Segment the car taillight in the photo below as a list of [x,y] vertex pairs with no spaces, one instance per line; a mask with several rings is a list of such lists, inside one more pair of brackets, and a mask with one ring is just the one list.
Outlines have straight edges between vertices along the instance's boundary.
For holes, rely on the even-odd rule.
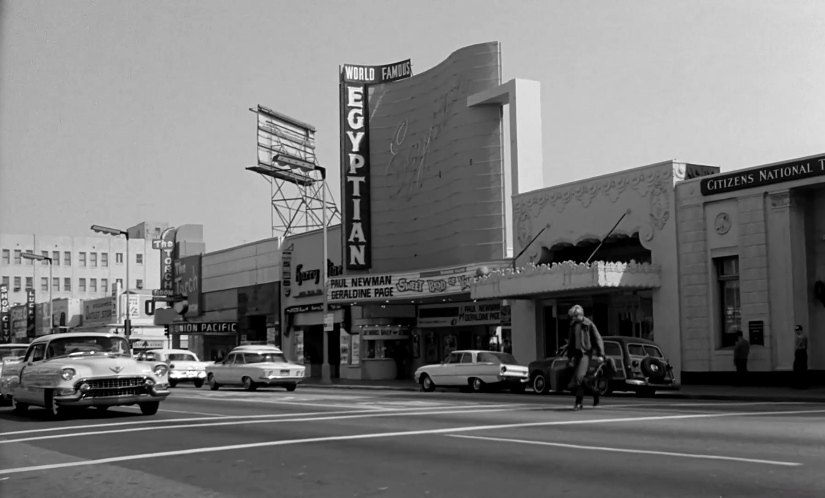
[[503,374],[507,371],[507,367],[503,365],[500,368],[500,373]]

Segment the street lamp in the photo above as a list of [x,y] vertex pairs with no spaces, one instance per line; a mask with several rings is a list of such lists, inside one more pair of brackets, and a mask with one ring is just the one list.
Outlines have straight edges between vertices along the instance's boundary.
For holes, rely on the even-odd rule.
[[49,268],[49,280],[48,284],[49,294],[49,318],[50,316],[49,325],[50,323],[49,334],[53,333],[54,328],[53,321],[53,312],[52,305],[53,307],[52,292],[53,285],[52,276],[52,258],[44,255],[40,255],[28,252],[26,252],[21,254],[22,258],[31,260],[44,261],[48,262]]
[[129,308],[129,287],[130,283],[129,278],[129,268],[130,264],[129,255],[129,233],[123,230],[97,225],[92,225],[91,229],[96,232],[115,236],[124,235],[126,240],[126,282],[124,292],[127,296],[125,308],[124,329],[124,334],[128,339],[131,335],[131,322]]
[[322,307],[323,339],[322,343],[323,351],[323,359],[321,384],[331,384],[331,367],[329,364],[329,355],[328,351],[329,341],[327,326],[328,300],[327,291],[327,280],[328,276],[327,265],[328,252],[327,243],[327,220],[326,213],[327,209],[326,200],[326,169],[318,166],[321,173],[322,189],[322,206],[323,204],[322,219],[323,253],[322,270],[322,290],[323,294]]

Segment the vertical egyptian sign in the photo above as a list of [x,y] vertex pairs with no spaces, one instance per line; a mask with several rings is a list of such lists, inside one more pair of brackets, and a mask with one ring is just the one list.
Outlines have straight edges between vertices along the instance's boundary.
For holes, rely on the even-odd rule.
[[26,289],[26,334],[27,338],[32,339],[36,337],[36,329],[35,324],[36,316],[35,312],[36,308],[35,299],[35,289]]
[[371,241],[370,170],[369,137],[369,122],[367,110],[367,85],[386,83],[410,77],[412,73],[410,59],[396,63],[378,66],[369,66],[346,64],[340,67],[340,77],[341,161],[343,229],[344,265],[351,270],[365,270],[371,267],[370,245]]
[[8,285],[0,285],[0,341],[5,342],[11,342],[10,306],[8,295]]
[[161,234],[159,239],[152,239],[152,248],[160,251],[160,284],[159,289],[153,291],[153,295],[164,296],[170,296],[174,294],[174,251],[176,230],[170,227],[165,229]]

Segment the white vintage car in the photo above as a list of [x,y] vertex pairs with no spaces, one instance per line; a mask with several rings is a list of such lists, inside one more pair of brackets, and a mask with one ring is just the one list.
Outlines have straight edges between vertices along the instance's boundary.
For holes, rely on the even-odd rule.
[[104,410],[112,406],[137,404],[144,415],[154,415],[158,410],[160,402],[168,396],[168,365],[163,362],[139,362],[132,356],[128,340],[123,336],[106,333],[62,333],[38,337],[29,346],[22,360],[5,365],[0,383],[0,393],[11,396],[15,412],[23,413],[31,406],[40,406],[45,408],[52,417],[59,417],[72,407],[94,407]]
[[294,391],[299,383],[304,380],[305,372],[305,366],[289,362],[279,348],[271,345],[241,345],[230,351],[226,358],[207,365],[207,381],[213,391],[224,385],[232,385],[243,386],[247,391],[252,391],[261,386],[279,386],[284,387],[289,391]]
[[174,387],[179,383],[191,382],[197,389],[204,385],[206,378],[206,374],[205,363],[200,361],[196,354],[188,350],[180,349],[152,349],[138,355],[138,359],[144,361],[161,361],[166,362],[169,366],[170,370],[168,375],[170,387]]
[[505,388],[513,392],[522,393],[525,389],[529,379],[527,367],[517,363],[516,359],[509,353],[481,350],[460,350],[451,352],[440,364],[432,364],[419,367],[414,374],[415,381],[420,384],[422,391],[433,391],[437,386],[446,387],[467,387],[476,392],[482,391],[489,387],[494,388]]
[[[0,344],[0,379],[2,379],[4,366],[8,363],[16,363],[22,359],[28,347],[28,344],[20,343],[6,343],[4,344]],[[0,403],[7,404],[11,401],[11,396],[0,393]]]

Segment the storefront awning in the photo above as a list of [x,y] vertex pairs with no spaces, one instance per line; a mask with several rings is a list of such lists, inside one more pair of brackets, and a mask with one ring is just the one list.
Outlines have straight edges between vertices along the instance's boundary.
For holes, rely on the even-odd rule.
[[471,298],[476,299],[519,297],[593,289],[623,289],[632,290],[656,288],[660,287],[660,266],[646,263],[597,262],[589,264],[569,262],[537,266],[533,265],[515,270],[509,269],[492,271],[485,277],[477,279],[471,288]]

